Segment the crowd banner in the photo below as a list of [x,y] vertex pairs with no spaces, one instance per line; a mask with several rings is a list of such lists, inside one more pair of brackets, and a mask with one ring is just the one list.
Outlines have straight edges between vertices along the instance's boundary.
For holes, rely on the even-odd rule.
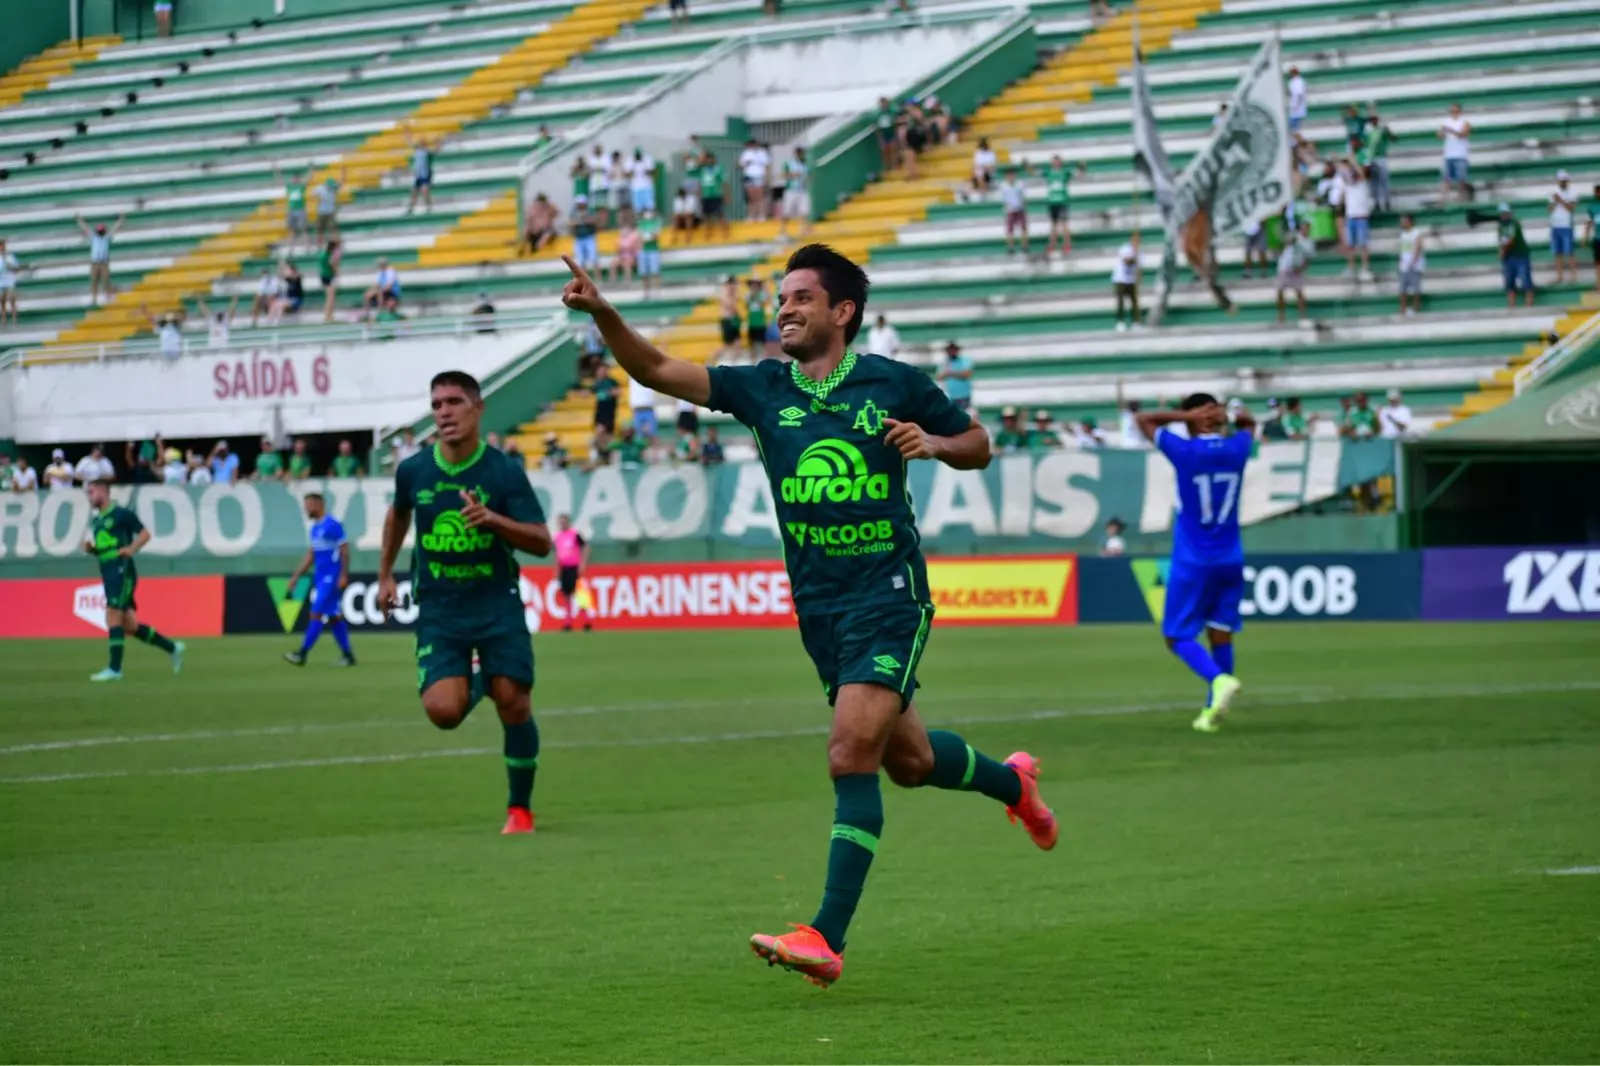
[[[99,579],[86,577],[82,582],[70,579],[0,580],[0,638],[38,637],[43,638],[103,637],[107,634],[105,592]],[[152,577],[139,580],[135,595],[138,619],[168,635],[179,637],[220,636],[223,632],[224,583],[222,577]]]
[[[1421,554],[1416,552],[1248,556],[1244,568],[1244,592],[1240,611],[1247,625],[1251,620],[1413,620],[1420,617]],[[1116,622],[1161,623],[1169,564],[1167,558],[1083,558],[1079,564],[1079,619],[1085,623]]]
[[1547,547],[1429,549],[1423,553],[1422,616],[1430,620],[1499,620],[1600,618],[1600,549]]
[[[1061,451],[1001,456],[984,471],[960,471],[932,462],[913,463],[909,478],[924,542],[931,554],[1095,551],[1109,518],[1121,518],[1131,534],[1162,535],[1171,529],[1175,488],[1171,465],[1155,451]],[[757,462],[714,467],[660,463],[631,471],[608,466],[592,473],[565,471],[531,473],[529,478],[549,517],[568,513],[583,536],[598,543],[709,540],[782,556],[782,546],[767,475]],[[342,521],[356,552],[380,549],[383,518],[392,495],[392,478],[244,482],[227,486],[114,486],[113,499],[134,509],[152,535],[147,555],[214,560],[220,573],[243,555],[295,555],[305,551],[307,531],[300,497],[310,491],[325,493],[330,512]],[[1393,470],[1394,450],[1390,442],[1318,440],[1262,444],[1247,469],[1240,506],[1242,522],[1253,523],[1324,499]],[[25,572],[29,560],[80,556],[92,508],[82,491],[66,490],[31,494],[0,494],[0,572]]]

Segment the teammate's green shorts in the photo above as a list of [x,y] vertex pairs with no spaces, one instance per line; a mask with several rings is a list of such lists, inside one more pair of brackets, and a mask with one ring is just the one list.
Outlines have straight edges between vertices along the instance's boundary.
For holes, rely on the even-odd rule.
[[898,692],[902,699],[902,709],[909,704],[917,687],[916,670],[926,645],[934,613],[933,605],[908,602],[903,605],[874,607],[799,617],[799,629],[804,646],[816,667],[831,707],[841,686],[854,683],[878,684]]
[[101,569],[102,584],[104,591],[106,608],[112,610],[136,610],[135,593],[137,582],[137,574],[130,560],[123,559],[114,564],[105,565]]
[[517,611],[486,618],[465,618],[422,608],[416,631],[416,651],[419,691],[423,691],[442,678],[470,677],[473,654],[477,654],[484,677],[501,676],[531,688],[534,682],[535,671],[532,641],[519,603]]

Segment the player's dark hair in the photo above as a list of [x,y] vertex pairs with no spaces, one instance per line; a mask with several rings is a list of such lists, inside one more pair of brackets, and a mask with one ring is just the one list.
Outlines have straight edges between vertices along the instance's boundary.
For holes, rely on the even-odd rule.
[[464,371],[450,370],[437,373],[430,382],[430,392],[441,386],[453,386],[462,389],[471,401],[476,402],[481,399],[481,387],[477,379]]
[[94,479],[91,483],[105,488],[109,491],[113,483],[112,479],[102,477]]
[[1182,400],[1179,409],[1183,411],[1187,411],[1218,404],[1218,400],[1210,393],[1198,392],[1188,396]]
[[303,494],[303,499],[316,499],[325,502],[324,494],[320,491],[311,491]]
[[870,283],[866,272],[849,258],[826,245],[815,243],[798,248],[790,257],[785,268],[785,275],[802,269],[816,272],[832,308],[845,299],[854,303],[854,312],[846,325],[845,338],[847,344],[854,341],[863,323]]

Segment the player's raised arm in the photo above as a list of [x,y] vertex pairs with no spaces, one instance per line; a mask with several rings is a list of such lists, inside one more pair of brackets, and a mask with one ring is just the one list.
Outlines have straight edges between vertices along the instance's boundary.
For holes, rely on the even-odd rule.
[[1181,423],[1192,424],[1199,419],[1205,408],[1198,408],[1184,411],[1159,410],[1141,411],[1136,414],[1136,424],[1147,439],[1154,441],[1158,430],[1164,426]]
[[572,275],[563,293],[563,301],[567,307],[591,315],[617,362],[630,377],[659,392],[703,406],[709,402],[711,394],[710,376],[705,366],[667,356],[638,334],[604,298],[589,275],[569,257],[562,256]]

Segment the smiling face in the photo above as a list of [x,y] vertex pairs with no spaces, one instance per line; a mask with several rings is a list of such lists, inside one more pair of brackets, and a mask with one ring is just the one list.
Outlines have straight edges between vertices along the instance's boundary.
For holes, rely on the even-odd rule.
[[777,321],[782,352],[802,362],[823,356],[835,347],[843,345],[846,328],[856,310],[854,301],[842,300],[830,307],[829,297],[817,272],[808,268],[791,272],[784,277],[780,291],[780,301]]
[[431,392],[431,408],[440,439],[453,445],[477,437],[483,405],[481,399],[474,401],[462,387],[455,385],[438,385]]

